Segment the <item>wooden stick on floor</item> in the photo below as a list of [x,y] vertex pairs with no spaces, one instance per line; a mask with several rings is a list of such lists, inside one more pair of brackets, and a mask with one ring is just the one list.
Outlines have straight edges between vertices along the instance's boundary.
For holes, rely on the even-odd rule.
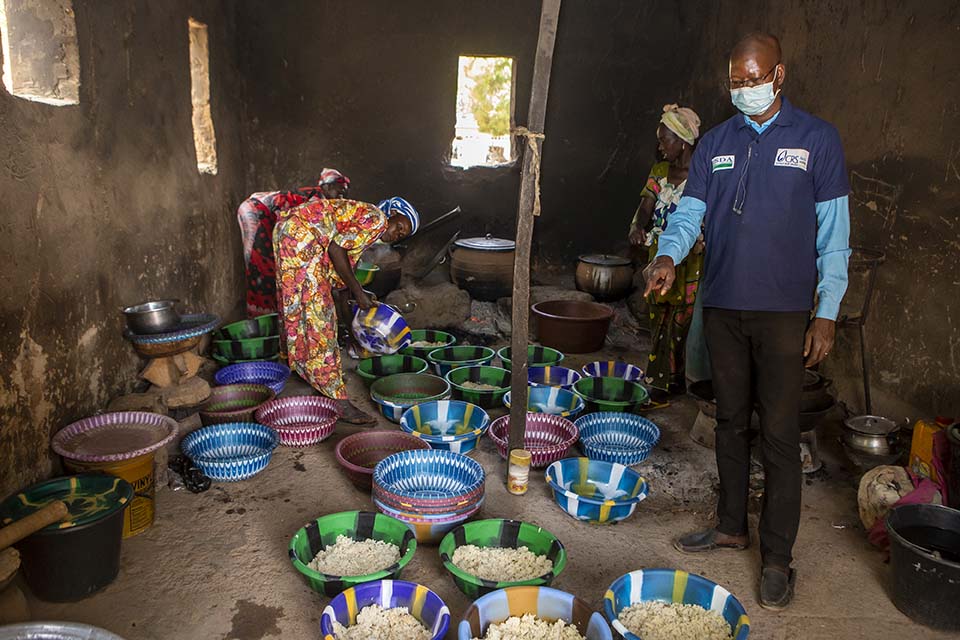
[[539,34],[527,123],[527,132],[523,133],[524,149],[518,210],[512,308],[512,335],[511,348],[512,370],[510,423],[508,452],[523,447],[526,422],[528,367],[530,272],[531,246],[535,214],[539,216],[539,208],[534,205],[539,203],[540,152],[542,145],[550,76],[561,0],[542,0]]

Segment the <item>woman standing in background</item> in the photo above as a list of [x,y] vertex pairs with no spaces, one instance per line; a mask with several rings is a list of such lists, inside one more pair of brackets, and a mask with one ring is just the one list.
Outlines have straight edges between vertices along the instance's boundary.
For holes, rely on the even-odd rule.
[[[653,165],[641,195],[641,199],[630,228],[629,239],[634,246],[648,246],[650,259],[657,255],[658,237],[667,227],[670,215],[677,207],[685,186],[690,162],[699,132],[700,119],[692,109],[672,104],[664,106],[657,132],[659,150],[664,160]],[[647,296],[652,342],[645,380],[660,397],[685,391],[686,346],[703,265],[703,245],[702,240],[688,258],[676,267],[677,276],[673,287],[665,294],[654,292]]]

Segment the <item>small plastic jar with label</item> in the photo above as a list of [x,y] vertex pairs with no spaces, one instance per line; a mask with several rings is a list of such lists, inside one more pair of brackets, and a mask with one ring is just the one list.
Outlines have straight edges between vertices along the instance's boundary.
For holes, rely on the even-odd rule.
[[507,487],[509,492],[515,495],[522,495],[527,493],[531,461],[531,455],[529,451],[521,449],[515,449],[510,452]]

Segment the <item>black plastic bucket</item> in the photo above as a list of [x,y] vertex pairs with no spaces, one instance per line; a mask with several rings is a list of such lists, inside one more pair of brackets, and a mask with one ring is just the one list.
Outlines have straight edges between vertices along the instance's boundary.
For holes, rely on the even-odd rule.
[[887,515],[886,527],[890,540],[892,579],[892,600],[899,610],[916,622],[934,628],[946,630],[960,630],[960,609],[956,606],[960,599],[960,511],[939,505],[914,504],[897,507]]
[[82,474],[51,480],[30,487],[4,501],[0,508],[0,522],[5,524],[28,515],[56,499],[63,500],[71,513],[65,520],[47,527],[22,540],[16,546],[21,555],[21,570],[33,594],[40,599],[52,602],[63,602],[80,600],[107,586],[115,579],[119,570],[124,513],[133,495],[132,486],[124,480],[104,474]]
[[956,509],[960,509],[960,423],[955,423],[947,428],[947,437],[949,444],[949,461],[947,467],[947,478],[948,482],[947,487],[949,502],[950,506]]

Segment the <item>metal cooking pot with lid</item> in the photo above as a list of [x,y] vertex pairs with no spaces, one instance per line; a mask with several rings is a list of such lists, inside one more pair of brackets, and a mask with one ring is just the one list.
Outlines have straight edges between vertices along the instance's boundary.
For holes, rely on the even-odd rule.
[[454,242],[451,248],[451,260],[450,271],[452,281],[460,287],[468,291],[473,299],[489,301],[512,295],[515,245],[513,240],[498,238],[488,236],[459,239]]
[[589,293],[599,300],[614,300],[626,296],[632,288],[634,271],[631,260],[621,256],[602,254],[580,255],[575,277],[577,289]]
[[844,421],[843,442],[850,448],[858,452],[876,455],[886,455],[894,452],[898,441],[899,426],[893,421],[884,417],[868,415],[849,417]]

